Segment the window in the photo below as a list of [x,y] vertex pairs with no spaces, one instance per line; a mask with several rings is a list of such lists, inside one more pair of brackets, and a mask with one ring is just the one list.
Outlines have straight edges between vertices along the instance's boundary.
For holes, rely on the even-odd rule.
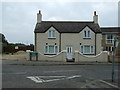
[[58,47],[55,45],[49,45],[45,46],[45,48],[44,52],[45,50],[45,54],[57,54],[58,52]]
[[80,46],[80,53],[83,54],[94,54],[94,46],[86,45],[82,46]]
[[107,46],[106,48],[105,46],[105,51],[113,51],[113,46]]
[[84,30],[83,34],[83,38],[91,38],[91,34],[90,30]]
[[114,42],[114,39],[112,34],[106,34],[106,43],[111,44]]
[[55,30],[49,30],[48,33],[48,38],[56,38],[56,34],[55,36],[56,33]]

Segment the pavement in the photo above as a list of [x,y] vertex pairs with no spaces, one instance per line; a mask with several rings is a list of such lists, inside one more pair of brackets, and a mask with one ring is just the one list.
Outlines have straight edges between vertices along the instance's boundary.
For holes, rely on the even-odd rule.
[[[35,61],[17,60],[2,60],[3,68],[3,80],[4,80],[3,84],[4,88],[9,88],[10,85],[13,89],[16,86],[21,87],[27,87],[27,86],[31,88],[35,86],[35,87],[40,88],[50,87],[51,88],[62,88],[60,87],[67,88],[111,88],[119,90],[120,88],[118,85],[118,80],[115,80],[115,82],[111,82],[110,78],[109,80],[109,75],[111,72],[109,71],[112,65],[112,63],[88,62],[78,62],[80,63],[72,62],[52,62],[44,61],[46,62],[40,61]],[[31,81],[27,80],[29,79],[23,79],[26,77],[27,78],[28,75],[34,76],[32,78],[37,75],[41,75],[40,78],[37,78],[38,82],[44,81],[43,82],[39,84],[35,83],[33,83],[35,79]],[[52,77],[52,81],[49,75],[62,75],[67,76],[67,77],[59,79],[58,77],[56,80],[55,76]],[[17,78],[19,82],[17,85],[17,82],[12,85],[11,83],[12,81],[15,82],[16,80]],[[19,86],[20,84],[21,83],[25,83],[25,86]],[[82,74],[82,77],[78,76],[78,75]],[[115,66],[119,65],[116,62]],[[94,77],[93,79],[90,77]],[[45,76],[47,75],[48,77]],[[49,83],[47,82],[50,81]],[[42,76],[42,80],[41,78]],[[56,81],[57,79],[57,83]],[[11,73],[8,73],[9,72]],[[77,75],[74,75],[75,74]]]
[[[4,60],[3,64],[17,65],[30,65],[34,66],[41,65],[97,65],[95,64],[100,65],[101,64],[106,65],[110,65],[113,63],[105,62],[62,62],[52,61],[54,62],[50,61],[52,62],[48,61],[38,61],[32,60],[34,61],[26,60]],[[117,62],[117,64],[118,64],[118,63]]]

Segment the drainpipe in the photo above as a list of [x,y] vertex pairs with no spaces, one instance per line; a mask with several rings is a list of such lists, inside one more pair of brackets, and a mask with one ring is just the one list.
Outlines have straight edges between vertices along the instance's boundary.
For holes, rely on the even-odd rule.
[[59,52],[61,52],[61,34],[60,32],[59,39]]
[[96,54],[96,32],[95,34],[95,56]]
[[37,37],[35,32],[35,42],[34,51],[38,51],[36,50],[37,46],[36,37]]

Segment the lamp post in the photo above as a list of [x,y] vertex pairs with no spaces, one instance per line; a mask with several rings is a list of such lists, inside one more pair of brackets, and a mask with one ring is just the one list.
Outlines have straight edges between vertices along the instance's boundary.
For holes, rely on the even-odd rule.
[[118,42],[119,44],[120,40],[120,33],[119,35],[115,36],[114,37],[113,49],[113,53],[112,64],[112,82],[114,82],[115,74],[114,69],[115,57],[115,49],[117,46],[116,42]]
[[114,74],[115,76],[114,69],[114,61],[115,53],[115,49],[116,39],[114,38],[113,48],[113,52],[112,65],[112,82],[114,82]]

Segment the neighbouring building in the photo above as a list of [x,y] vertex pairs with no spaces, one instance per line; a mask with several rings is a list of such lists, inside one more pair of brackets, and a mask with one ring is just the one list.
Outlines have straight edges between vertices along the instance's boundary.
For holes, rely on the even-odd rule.
[[[109,53],[110,58],[109,61],[112,61],[113,57],[113,50],[114,52],[115,57],[114,58],[115,62],[120,62],[120,39],[116,38],[116,37],[119,37],[120,38],[120,27],[101,27],[102,35],[102,45],[103,51],[107,51],[111,53]],[[115,45],[115,49],[114,46],[114,41],[116,39]]]
[[35,32],[35,51],[42,53],[40,54],[49,55],[55,55],[59,53],[64,50],[66,50],[67,54],[67,59],[71,59],[73,56],[75,51],[78,51],[80,54],[85,55],[97,55],[101,53],[101,46],[102,34],[101,29],[98,22],[98,15],[96,15],[96,11],[94,12],[93,21],[42,21],[42,15],[40,10],[38,14],[37,12],[37,23],[35,27],[34,34]]
[[[113,50],[114,38],[116,35],[117,37],[119,33],[120,35],[120,27],[101,27],[102,35],[102,45],[103,51],[107,51],[112,52]],[[117,48],[119,44],[118,43],[120,42],[116,42],[116,46]]]
[[34,45],[27,45],[19,43],[14,44],[10,43],[12,44],[9,43],[8,45],[3,47],[3,52],[8,53],[15,53],[19,51],[28,51],[26,50],[34,51]]

